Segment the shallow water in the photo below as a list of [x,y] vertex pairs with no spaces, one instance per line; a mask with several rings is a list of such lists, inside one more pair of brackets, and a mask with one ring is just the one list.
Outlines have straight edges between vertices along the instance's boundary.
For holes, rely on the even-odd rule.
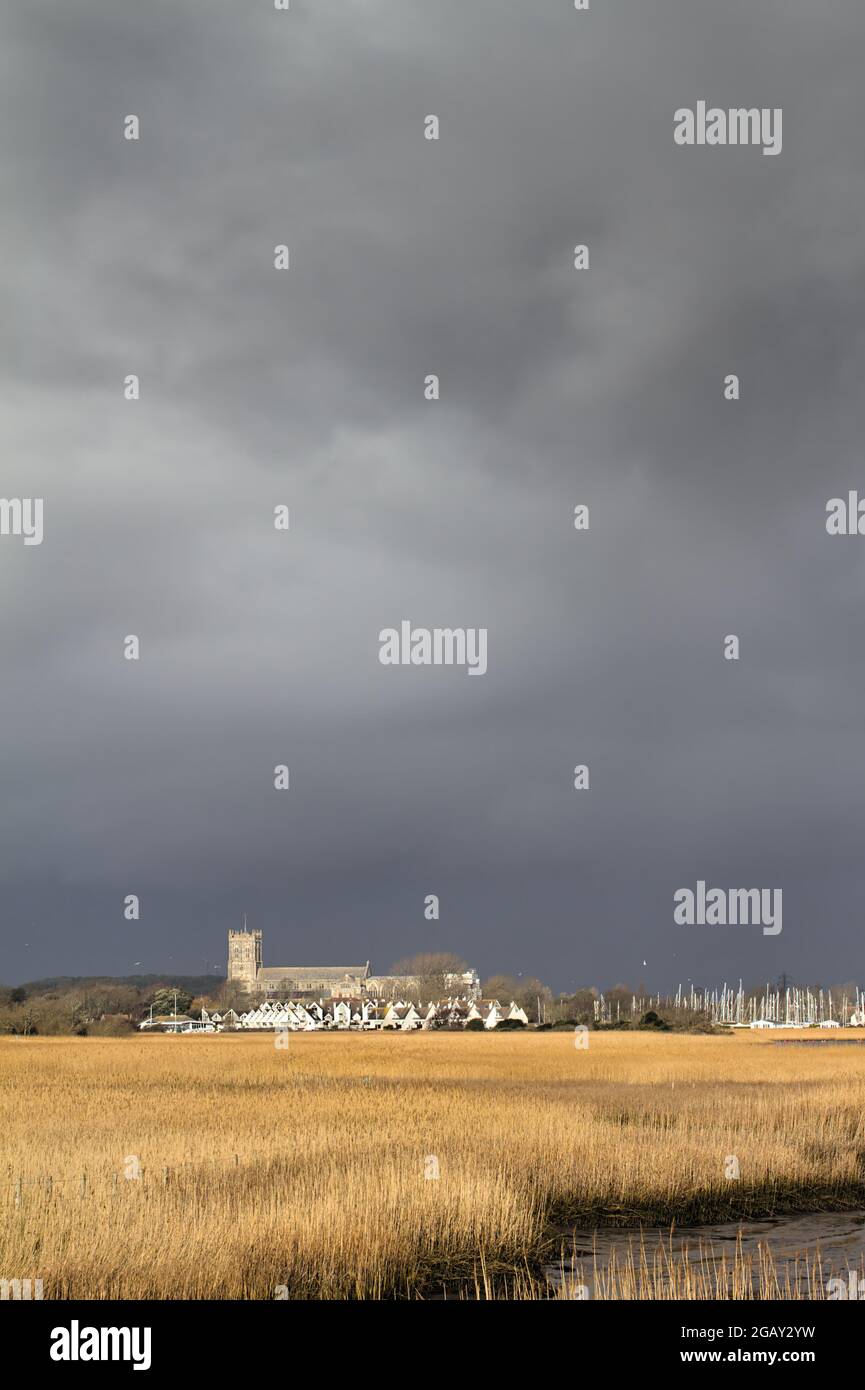
[[[621,1271],[632,1259],[635,1266],[645,1263],[657,1270],[660,1284],[670,1284],[664,1273],[670,1257],[676,1264],[701,1266],[711,1279],[724,1260],[728,1269],[740,1253],[750,1265],[752,1287],[759,1287],[761,1265],[770,1254],[779,1283],[809,1297],[815,1281],[825,1286],[830,1277],[848,1278],[848,1272],[855,1269],[862,1278],[865,1261],[865,1210],[840,1213],[817,1213],[752,1220],[735,1223],[676,1228],[673,1232],[660,1228],[620,1229],[605,1227],[572,1232],[574,1259],[566,1261],[565,1272],[591,1289],[596,1275],[602,1278],[612,1265]],[[548,1266],[545,1275],[559,1288],[563,1287],[562,1267]]]

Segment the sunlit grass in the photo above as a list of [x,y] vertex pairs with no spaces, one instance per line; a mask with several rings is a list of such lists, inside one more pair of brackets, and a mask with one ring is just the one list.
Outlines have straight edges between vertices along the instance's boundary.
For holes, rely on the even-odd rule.
[[[592,1034],[588,1050],[577,1049],[569,1033],[381,1035],[291,1035],[288,1050],[276,1049],[273,1036],[0,1039],[0,1277],[43,1277],[46,1297],[273,1298],[279,1285],[293,1298],[470,1295],[548,1296],[541,1265],[561,1258],[560,1227],[593,1221],[689,1223],[865,1204],[865,1048],[787,1049],[747,1033],[728,1038],[638,1034]],[[637,1287],[637,1275],[620,1268],[618,1288]],[[724,1176],[730,1155],[739,1160],[738,1182]],[[134,1158],[143,1166],[143,1179],[125,1178]],[[439,1179],[427,1179],[428,1156],[438,1158]]]

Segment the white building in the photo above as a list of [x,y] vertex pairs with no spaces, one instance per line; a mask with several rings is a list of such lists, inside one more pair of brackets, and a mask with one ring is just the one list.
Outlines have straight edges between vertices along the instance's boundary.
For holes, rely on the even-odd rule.
[[419,1005],[401,1000],[382,1001],[364,998],[337,997],[327,1000],[309,1001],[268,999],[240,1014],[229,1008],[224,1013],[202,1009],[200,1023],[178,1018],[178,1030],[216,1032],[232,1029],[251,1031],[377,1030],[406,1031],[444,1027],[463,1027],[472,1019],[481,1019],[486,1029],[493,1029],[506,1020],[513,1019],[527,1025],[526,1012],[513,1001],[505,1007],[496,1000],[473,1000],[461,997]]

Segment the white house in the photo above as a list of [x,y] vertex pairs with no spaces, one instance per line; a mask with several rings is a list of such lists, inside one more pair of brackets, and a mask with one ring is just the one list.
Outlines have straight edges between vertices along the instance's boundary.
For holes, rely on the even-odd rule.
[[485,1028],[492,1029],[507,1016],[507,1011],[503,1009],[498,1000],[486,999],[480,999],[473,1002],[467,1013],[466,1018],[467,1023],[475,1019],[480,1019],[483,1023]]
[[387,1006],[370,1001],[364,1001],[362,1008],[362,1028],[370,1030],[380,1030],[384,1025],[384,1021],[388,1011]]
[[389,1005],[382,1021],[382,1027],[386,1029],[399,1029],[405,1031],[412,1030],[422,1026],[422,1018],[413,1004],[396,1003]]
[[[525,1025],[528,1021],[525,1011],[513,1001],[506,1008],[497,1000],[471,1000],[464,997],[450,998],[418,1005],[401,1000],[387,1001],[343,995],[326,1000],[310,1001],[267,999],[238,1015],[232,1008],[222,1012],[202,1009],[201,1024],[196,1024],[193,1031],[221,1031],[226,1028],[238,1028],[251,1031],[271,1031],[276,1030],[309,1031],[330,1028],[345,1031],[349,1029],[407,1031],[448,1026],[464,1026],[472,1019],[481,1019],[485,1028],[492,1029],[506,1020],[515,1019]],[[178,1023],[189,1024],[188,1020],[179,1018]]]
[[341,998],[333,1004],[333,1027],[341,1029],[351,1028],[353,1021],[356,1027],[360,1021],[360,1015],[356,1008],[352,1008],[352,1001],[348,998]]

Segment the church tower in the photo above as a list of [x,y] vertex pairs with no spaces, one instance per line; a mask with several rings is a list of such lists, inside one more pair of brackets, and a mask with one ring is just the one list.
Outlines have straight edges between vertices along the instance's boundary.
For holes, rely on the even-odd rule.
[[244,927],[240,930],[228,930],[228,959],[227,980],[229,984],[235,984],[246,990],[256,989],[258,976],[262,963],[262,930],[246,931],[246,918],[244,914]]

